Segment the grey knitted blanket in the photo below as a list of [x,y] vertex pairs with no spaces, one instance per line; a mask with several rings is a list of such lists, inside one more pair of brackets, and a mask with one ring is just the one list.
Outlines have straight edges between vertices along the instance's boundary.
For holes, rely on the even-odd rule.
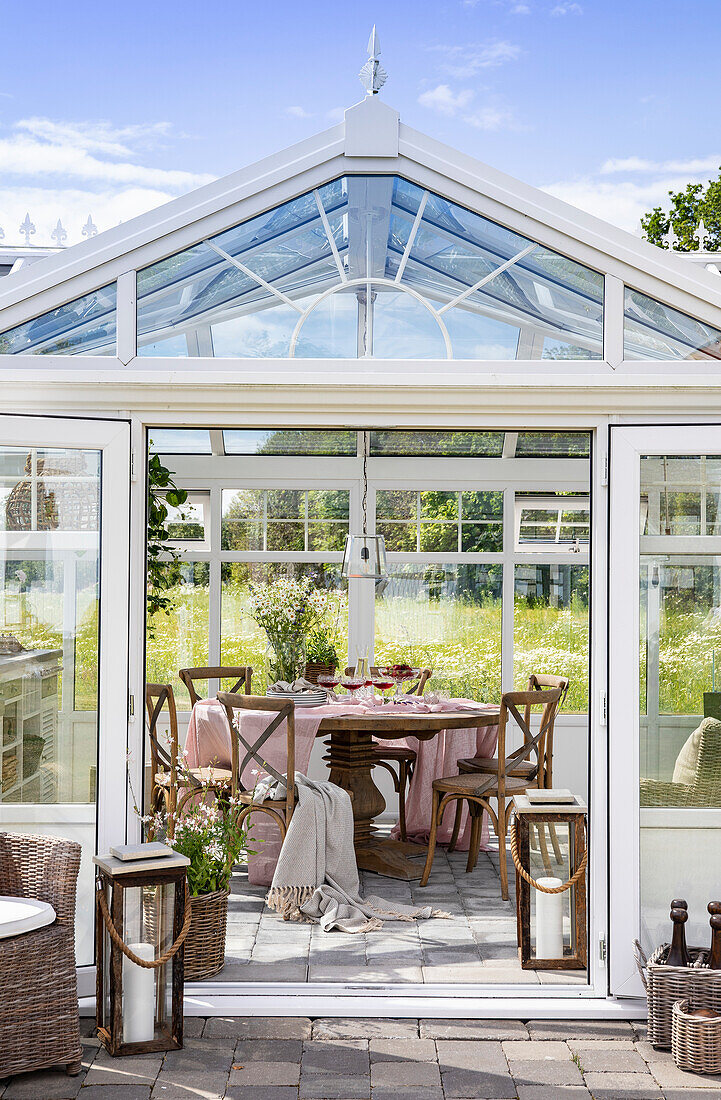
[[349,933],[369,932],[381,928],[384,920],[405,921],[435,917],[450,918],[450,914],[427,906],[415,907],[388,901],[374,895],[362,898],[353,840],[353,821],[351,801],[346,791],[329,781],[315,782],[296,772],[298,799],[265,903],[289,921],[316,923],[325,931],[336,929]]

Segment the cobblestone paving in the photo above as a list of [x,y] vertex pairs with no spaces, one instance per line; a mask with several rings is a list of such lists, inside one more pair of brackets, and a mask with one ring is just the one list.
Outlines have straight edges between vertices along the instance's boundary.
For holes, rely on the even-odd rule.
[[184,1050],[165,1054],[112,1059],[97,1045],[91,1020],[81,1020],[84,1046],[83,1072],[75,1079],[58,1072],[28,1073],[0,1083],[0,1097],[9,1100],[194,1100],[444,1100],[716,1100],[721,1096],[721,1080],[677,1071],[670,1053],[655,1051],[646,1040],[643,1023],[617,1022],[376,1019],[348,1019],[187,1017]]

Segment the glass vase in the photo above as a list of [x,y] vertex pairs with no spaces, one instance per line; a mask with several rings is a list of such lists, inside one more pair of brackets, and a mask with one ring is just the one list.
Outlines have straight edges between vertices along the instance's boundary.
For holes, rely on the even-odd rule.
[[268,683],[270,687],[278,681],[283,681],[291,683],[304,675],[306,662],[306,640],[304,635],[286,635],[282,637],[269,640],[267,650]]

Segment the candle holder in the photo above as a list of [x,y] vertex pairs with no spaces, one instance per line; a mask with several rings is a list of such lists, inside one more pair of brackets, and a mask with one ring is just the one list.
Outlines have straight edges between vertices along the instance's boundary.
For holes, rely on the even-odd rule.
[[191,909],[187,896],[186,871],[189,859],[167,848],[165,854],[157,858],[143,858],[143,849],[158,849],[159,845],[137,845],[132,853],[139,858],[129,858],[127,849],[117,849],[122,858],[110,854],[93,857],[96,869],[96,1024],[100,1041],[112,1056],[181,1049],[183,1044],[183,943],[190,927]]
[[[543,802],[533,802],[528,794],[514,796],[514,817],[511,834],[511,849],[516,871],[517,923],[519,953],[522,969],[545,970],[585,969],[587,965],[586,878],[587,855],[585,802],[567,792],[557,792],[567,800],[553,802],[554,792],[543,790]],[[530,873],[532,842],[543,864],[545,874],[534,879]]]

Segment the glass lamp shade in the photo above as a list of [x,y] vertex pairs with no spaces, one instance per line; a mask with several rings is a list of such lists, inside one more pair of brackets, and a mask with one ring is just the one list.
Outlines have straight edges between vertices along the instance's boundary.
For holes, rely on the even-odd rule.
[[358,579],[379,580],[385,577],[387,573],[385,541],[382,535],[348,535],[346,539],[342,570],[342,576],[351,579]]

